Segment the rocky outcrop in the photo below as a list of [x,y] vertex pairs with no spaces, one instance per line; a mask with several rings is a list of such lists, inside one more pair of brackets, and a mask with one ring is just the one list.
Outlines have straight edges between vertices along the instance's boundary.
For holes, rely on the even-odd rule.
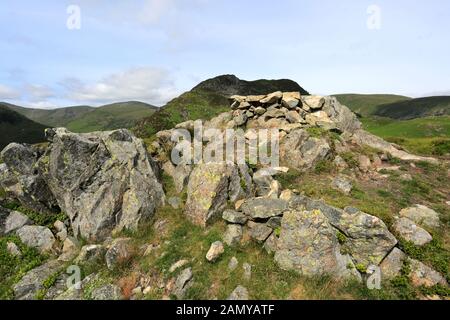
[[411,220],[407,218],[403,217],[398,219],[397,219],[393,226],[394,231],[398,233],[404,239],[413,243],[418,246],[422,246],[432,241],[432,236],[424,229],[418,226]]
[[16,233],[22,242],[27,245],[31,247],[37,248],[40,252],[44,253],[48,253],[53,251],[56,240],[51,230],[46,227],[40,226],[24,226],[17,230]]
[[439,228],[440,224],[439,214],[435,211],[427,207],[422,205],[416,204],[414,206],[400,210],[399,216],[407,218],[413,221],[419,225],[430,228]]
[[152,217],[156,207],[164,203],[164,194],[161,185],[156,178],[153,162],[148,156],[142,141],[136,138],[128,130],[119,130],[108,132],[99,132],[87,134],[74,134],[62,128],[47,130],[47,136],[51,143],[46,153],[39,161],[39,169],[50,190],[55,196],[61,209],[69,216],[74,234],[90,240],[100,240],[110,235],[112,231],[119,231],[125,228],[135,230],[139,223]]

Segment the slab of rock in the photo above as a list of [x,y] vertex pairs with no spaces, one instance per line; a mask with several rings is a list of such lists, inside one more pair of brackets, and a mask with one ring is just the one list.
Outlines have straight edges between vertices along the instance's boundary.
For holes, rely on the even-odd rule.
[[249,228],[249,233],[250,237],[258,242],[263,243],[270,235],[273,231],[273,229],[269,227],[264,223],[258,223],[251,221],[249,221],[247,225]]
[[280,91],[279,91],[269,94],[264,98],[260,100],[261,105],[262,104],[266,104],[270,105],[278,102],[283,97],[283,93]]
[[439,214],[435,211],[427,207],[422,205],[417,204],[411,207],[403,209],[399,213],[401,217],[405,217],[413,221],[417,224],[425,227],[434,228],[439,228],[440,224]]
[[277,237],[273,232],[267,239],[264,244],[264,249],[269,253],[273,253],[277,251],[278,245],[277,247],[278,239]]
[[113,270],[123,264],[127,262],[133,257],[134,253],[134,249],[131,242],[131,238],[118,238],[120,239],[115,239],[107,251],[105,255],[106,264],[109,270]]
[[322,109],[325,103],[325,99],[324,98],[320,96],[311,95],[309,96],[302,96],[301,99],[304,105],[308,107],[308,110],[318,110]]
[[47,227],[39,226],[24,226],[17,230],[16,233],[23,243],[31,247],[37,248],[41,253],[47,253],[52,251],[56,240],[52,232]]
[[287,108],[290,109],[292,109],[298,106],[300,102],[301,97],[299,92],[283,92],[282,97],[282,105]]
[[7,242],[7,250],[10,255],[18,257],[22,256],[22,253],[17,245],[13,242]]
[[91,294],[92,299],[95,300],[121,300],[124,298],[122,294],[121,289],[116,285],[112,284],[109,284],[102,286],[93,290]]
[[151,219],[157,206],[164,204],[165,198],[162,186],[158,181],[154,169],[156,165],[149,156],[143,142],[132,135],[128,130],[122,129],[113,131],[78,134],[72,133],[63,128],[47,129],[46,134],[50,144],[45,154],[39,160],[39,169],[46,183],[56,198],[61,210],[69,216],[75,236],[81,236],[91,241],[102,240],[110,236],[113,231],[118,232],[124,229],[135,230],[142,221]]
[[248,291],[245,287],[241,286],[237,286],[239,287],[236,287],[227,299],[228,300],[249,300],[249,295]]
[[185,259],[181,259],[183,260],[180,260],[174,263],[169,269],[169,273],[173,273],[173,272],[189,263],[189,261]]
[[32,224],[32,221],[25,215],[24,214],[17,211],[11,211],[11,212],[8,216],[5,221],[4,228],[4,234],[8,234],[13,232],[17,230],[26,225],[28,225]]
[[320,210],[304,211],[289,210],[284,215],[282,221],[281,233],[278,242],[278,246],[275,256],[275,260],[281,269],[296,271],[303,275],[310,276],[329,274],[336,278],[347,277],[352,276],[351,270],[347,269],[348,259],[341,255],[335,229],[331,226],[326,217]]
[[27,272],[22,278],[19,282],[14,285],[13,288],[15,299],[22,300],[32,300],[36,299],[36,296],[39,291],[44,289],[43,282],[60,270],[62,266],[61,262],[54,260],[50,260],[44,264]]
[[385,258],[380,265],[382,278],[382,281],[386,280],[390,280],[394,278],[399,275],[402,268],[405,260],[407,257],[405,253],[403,253],[399,248],[394,248]]
[[224,251],[224,247],[222,242],[218,241],[217,241],[213,243],[212,242],[211,246],[206,255],[206,259],[210,262],[214,262],[215,261],[222,255]]
[[243,234],[243,229],[241,225],[231,224],[229,224],[225,233],[223,237],[224,242],[229,246],[235,246],[239,244],[242,238]]
[[205,164],[200,164],[195,167],[191,175],[187,189],[188,196],[184,212],[187,217],[194,223],[204,227],[208,224],[223,211],[228,200],[229,181],[231,176],[236,174],[237,170],[234,165],[229,165],[222,163],[209,163]]
[[422,246],[432,241],[432,237],[427,231],[420,227],[416,225],[414,221],[404,217],[396,220],[393,226],[393,230],[399,234],[404,239],[413,243],[418,246]]
[[232,257],[229,262],[228,266],[228,270],[231,271],[233,271],[238,267],[239,263],[239,262],[236,257]]
[[413,285],[419,287],[419,286],[432,287],[438,284],[445,286],[448,286],[446,279],[439,273],[421,262],[417,260],[409,258],[408,260],[410,264],[411,272],[409,276]]
[[186,292],[192,284],[193,275],[191,267],[186,269],[184,269],[176,279],[174,284],[173,293],[178,299],[183,299],[186,293]]
[[286,201],[279,199],[257,198],[253,198],[245,201],[240,208],[242,212],[248,216],[253,219],[267,219],[272,217],[281,215],[288,208],[288,204]]
[[230,223],[236,224],[240,224],[242,225],[246,223],[248,219],[247,215],[246,217],[242,212],[240,212],[233,210],[228,210],[228,209],[223,212],[222,217],[224,220]]

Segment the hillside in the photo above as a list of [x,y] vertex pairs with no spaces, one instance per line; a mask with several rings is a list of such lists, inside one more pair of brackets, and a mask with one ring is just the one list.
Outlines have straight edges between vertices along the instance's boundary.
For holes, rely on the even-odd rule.
[[305,95],[310,94],[294,81],[285,79],[279,80],[264,80],[248,81],[242,80],[233,75],[222,75],[202,82],[189,91],[170,101],[157,112],[151,116],[139,122],[133,130],[141,137],[148,137],[161,130],[167,129],[172,127],[176,124],[188,120],[204,119],[208,120],[221,113],[229,110],[229,103],[228,98],[233,95],[257,95],[270,93],[276,91],[298,91]]
[[343,104],[350,108],[354,112],[363,117],[369,116],[376,112],[380,105],[410,100],[411,98],[399,95],[383,94],[336,94],[335,97]]
[[66,127],[70,130],[76,132],[88,132],[104,130],[109,130],[132,127],[137,121],[143,118],[148,117],[154,113],[159,108],[145,103],[134,101],[129,102],[124,102],[107,105],[92,109],[89,113],[84,114],[76,119],[66,124]]
[[45,126],[28,119],[17,112],[11,110],[3,105],[0,105],[0,149],[2,149],[11,142],[30,143],[30,144],[42,142],[45,140],[44,135]]
[[93,107],[85,106],[77,106],[48,110],[44,109],[40,109],[28,108],[18,106],[4,103],[4,105],[28,118],[29,119],[39,123],[50,127],[54,127],[67,126],[68,123],[77,119],[90,112],[95,109]]
[[401,120],[405,120],[425,117],[446,115],[450,115],[450,96],[436,96],[432,97],[419,98],[405,101],[400,101],[392,103],[380,105],[373,114],[378,116],[391,118]]

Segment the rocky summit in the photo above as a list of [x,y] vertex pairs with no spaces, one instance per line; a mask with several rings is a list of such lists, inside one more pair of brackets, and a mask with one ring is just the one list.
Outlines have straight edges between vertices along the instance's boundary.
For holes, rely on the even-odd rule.
[[[4,240],[6,253],[15,264],[33,255],[35,263],[18,277],[8,273],[9,298],[24,299],[216,299],[292,299],[313,298],[306,287],[319,279],[333,284],[326,288],[365,288],[374,283],[391,298],[403,297],[396,283],[407,283],[409,298],[448,297],[448,251],[441,241],[446,227],[445,204],[430,201],[444,201],[443,191],[436,197],[426,183],[439,178],[437,173],[444,164],[434,158],[415,155],[364,130],[357,116],[334,97],[309,95],[306,91],[276,92],[262,94],[229,96],[229,110],[209,120],[187,120],[142,141],[126,129],[78,134],[63,128],[46,129],[47,144],[33,145],[11,143],[1,152],[0,179],[2,194],[0,210],[0,234]],[[78,266],[87,272],[76,287],[64,287],[67,263]],[[240,92],[238,87],[227,88],[226,83],[215,83],[224,92]],[[357,293],[365,290],[356,290],[346,294],[358,299]],[[337,289],[328,298],[339,297]]]

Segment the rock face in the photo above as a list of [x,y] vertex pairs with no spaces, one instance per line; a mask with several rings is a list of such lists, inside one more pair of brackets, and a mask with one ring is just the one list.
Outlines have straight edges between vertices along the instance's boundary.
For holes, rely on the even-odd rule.
[[151,218],[156,208],[164,202],[164,193],[161,185],[157,180],[154,170],[154,164],[148,156],[142,141],[136,138],[128,130],[119,130],[108,132],[100,132],[85,134],[74,134],[62,128],[47,130],[47,136],[51,143],[46,153],[39,161],[40,171],[50,190],[54,194],[61,209],[69,216],[75,236],[81,236],[90,240],[100,240],[110,235],[112,231],[119,231],[125,228],[135,230],[141,221]]
[[[13,232],[17,230],[26,225],[28,225],[32,224],[32,222],[28,217],[21,213],[16,211],[10,211],[6,209],[3,209],[7,215],[6,219],[5,219],[3,228],[0,229],[0,235],[4,234],[8,234]],[[3,229],[3,231],[1,231],[1,229]]]
[[248,291],[245,287],[241,286],[237,286],[239,287],[236,287],[227,299],[228,300],[247,300],[249,299],[249,295]]
[[24,226],[15,232],[19,237],[23,243],[31,247],[37,248],[41,253],[47,252],[47,253],[52,251],[54,245],[56,240],[52,232],[48,228],[41,226]]
[[432,241],[432,237],[427,231],[422,228],[418,226],[411,220],[407,218],[399,218],[393,225],[394,230],[402,237],[406,240],[411,242],[418,246],[424,245]]
[[246,201],[242,204],[241,209],[245,214],[253,219],[265,219],[280,215],[287,209],[288,205],[286,201],[279,199],[257,198],[253,198]]
[[0,184],[7,192],[18,200],[27,207],[38,212],[52,212],[57,210],[57,203],[55,198],[37,169],[37,163],[43,152],[39,147],[23,144],[11,143],[2,151],[0,156],[4,163],[0,168]]
[[304,275],[311,276],[325,274],[331,274],[341,276],[347,273],[346,258],[340,254],[339,244],[336,236],[336,232],[329,223],[326,217],[320,210],[306,211],[300,211],[290,210],[284,214],[282,221],[282,227],[280,237],[278,243],[278,249],[275,254],[275,260],[282,269],[287,270],[295,270]]
[[183,299],[187,291],[192,284],[193,275],[191,267],[186,269],[184,269],[176,279],[173,291],[173,294],[179,299]]
[[117,267],[129,261],[133,255],[134,251],[131,243],[131,239],[127,238],[118,238],[120,239],[115,239],[106,253],[105,258],[108,269],[113,270]]
[[399,248],[394,248],[391,252],[383,261],[380,265],[382,278],[382,281],[387,280],[392,280],[395,276],[399,275],[401,270],[403,266],[404,261],[407,257],[405,253],[403,253]]

